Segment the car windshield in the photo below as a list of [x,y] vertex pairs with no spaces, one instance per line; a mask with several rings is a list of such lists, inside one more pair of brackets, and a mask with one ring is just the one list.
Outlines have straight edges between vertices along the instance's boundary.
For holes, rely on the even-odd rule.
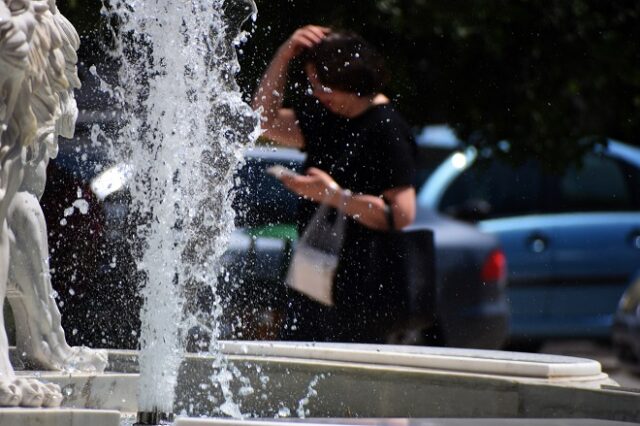
[[588,153],[581,162],[568,167],[562,172],[556,173],[546,170],[538,161],[531,160],[519,165],[514,165],[494,157],[481,157],[455,179],[444,192],[438,210],[454,217],[471,220],[503,217],[528,214],[557,213],[576,211],[632,211],[640,209],[640,174],[637,169],[623,161],[597,153]]

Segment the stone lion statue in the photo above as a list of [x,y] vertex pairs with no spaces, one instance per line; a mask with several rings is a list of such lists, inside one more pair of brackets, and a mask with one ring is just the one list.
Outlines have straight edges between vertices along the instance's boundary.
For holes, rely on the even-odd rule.
[[106,367],[107,356],[105,351],[74,347],[67,345],[50,281],[46,224],[39,202],[45,187],[47,162],[57,155],[57,136],[73,137],[77,110],[73,90],[80,87],[76,67],[79,38],[74,28],[58,10],[54,0],[0,0],[0,322],[0,406],[52,407],[60,405],[62,396],[58,386],[16,376],[10,363],[2,310],[5,297],[9,300],[15,316],[18,353],[24,354],[29,364],[43,369],[76,371],[101,372]]

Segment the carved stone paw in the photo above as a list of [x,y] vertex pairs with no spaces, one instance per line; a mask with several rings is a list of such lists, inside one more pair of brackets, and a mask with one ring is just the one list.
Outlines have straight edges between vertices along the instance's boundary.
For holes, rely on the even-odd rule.
[[17,385],[11,380],[0,380],[0,407],[10,407],[17,406],[20,404],[22,397],[22,393],[21,388]]
[[21,378],[14,380],[13,384],[20,390],[22,396],[18,405],[25,407],[44,407],[49,408],[58,407],[61,405],[63,397],[59,386],[55,384],[46,384],[34,379]]
[[77,371],[93,373],[100,373],[104,371],[108,362],[108,354],[106,350],[93,349],[82,346],[80,347],[71,347],[69,353],[64,362],[63,369],[70,371]]
[[44,386],[41,382],[31,379],[20,378],[15,380],[14,384],[20,388],[22,393],[22,398],[19,404],[24,407],[41,407],[45,397]]
[[46,387],[45,394],[45,398],[43,402],[42,406],[48,408],[54,408],[59,407],[62,403],[63,397],[61,389],[59,385],[51,383],[44,384],[45,389]]

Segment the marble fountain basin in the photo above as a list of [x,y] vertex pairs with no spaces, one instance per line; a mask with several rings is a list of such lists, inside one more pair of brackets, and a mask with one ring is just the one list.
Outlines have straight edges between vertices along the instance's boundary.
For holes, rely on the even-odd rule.
[[[603,372],[599,363],[590,359],[539,354],[429,347],[269,342],[223,342],[221,346],[224,357],[189,353],[181,366],[176,393],[176,414],[188,407],[194,416],[212,412],[225,401],[220,389],[210,385],[208,378],[219,370],[221,363],[244,379],[231,381],[236,401],[252,420],[234,421],[219,413],[216,419],[192,419],[178,416],[175,425],[233,425],[278,417],[278,425],[285,421],[326,422],[330,419],[341,419],[340,424],[355,424],[355,419],[438,419],[443,425],[460,418],[475,419],[575,419],[561,424],[618,424],[622,422],[640,422],[640,393],[620,387]],[[110,351],[108,372],[100,375],[22,371],[18,373],[57,383],[62,387],[65,398],[61,410],[36,410],[10,409],[0,410],[0,424],[76,426],[80,425],[111,426],[133,423],[136,411],[138,367],[136,351]],[[417,420],[405,420],[401,425],[416,424]]]

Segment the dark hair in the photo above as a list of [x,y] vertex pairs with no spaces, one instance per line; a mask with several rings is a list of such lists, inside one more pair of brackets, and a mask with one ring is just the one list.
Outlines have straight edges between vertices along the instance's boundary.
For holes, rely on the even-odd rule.
[[330,88],[358,94],[360,96],[368,96],[380,92],[385,84],[387,77],[382,56],[372,46],[356,33],[350,32],[332,32],[320,43],[305,52],[301,58],[304,65],[311,64],[315,67],[319,81],[324,85]]

